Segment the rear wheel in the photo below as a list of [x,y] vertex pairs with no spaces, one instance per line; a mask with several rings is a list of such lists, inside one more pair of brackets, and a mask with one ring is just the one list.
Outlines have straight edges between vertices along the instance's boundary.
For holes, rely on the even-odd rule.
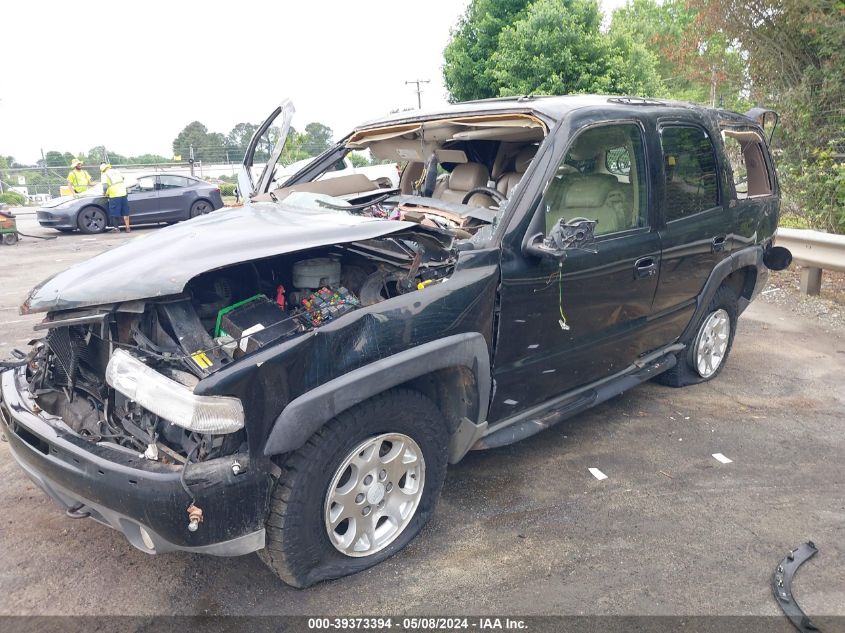
[[88,234],[94,234],[103,232],[108,226],[108,221],[106,212],[101,208],[97,206],[87,206],[80,210],[77,219],[77,224],[81,232]]
[[213,210],[211,205],[208,201],[202,200],[198,200],[193,203],[190,208],[190,219],[198,216],[207,214]]
[[722,285],[717,292],[704,314],[699,320],[691,340],[686,341],[688,347],[678,354],[678,362],[672,369],[657,376],[656,381],[674,387],[679,387],[703,382],[713,379],[723,368],[732,347],[737,321],[737,296],[731,288]]
[[282,474],[273,492],[267,527],[267,547],[259,555],[281,579],[294,586],[305,587],[324,580],[349,575],[373,566],[398,552],[418,534],[432,514],[445,477],[448,434],[442,415],[432,401],[417,392],[403,389],[393,389],[341,414],[314,434],[302,448],[287,457]]

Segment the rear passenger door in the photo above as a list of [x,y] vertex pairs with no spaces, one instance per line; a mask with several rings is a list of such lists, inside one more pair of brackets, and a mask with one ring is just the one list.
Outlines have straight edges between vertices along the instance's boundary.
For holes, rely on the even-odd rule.
[[661,323],[661,337],[666,343],[679,337],[694,312],[696,299],[714,267],[729,254],[732,225],[732,210],[728,205],[724,191],[725,185],[712,136],[705,127],[692,122],[662,123],[659,130],[663,190],[661,210],[660,239],[662,253],[659,278],[654,304],[655,318]]
[[190,204],[193,202],[192,189],[186,188],[195,181],[182,176],[162,174],[159,178],[159,196],[162,221],[173,221],[187,219],[189,215]]

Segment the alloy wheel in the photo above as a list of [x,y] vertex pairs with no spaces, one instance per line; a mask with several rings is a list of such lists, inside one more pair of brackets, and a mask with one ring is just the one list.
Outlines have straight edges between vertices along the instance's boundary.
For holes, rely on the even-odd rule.
[[695,367],[698,374],[703,378],[707,378],[713,375],[719,368],[724,358],[729,341],[731,324],[729,315],[725,310],[720,308],[709,315],[700,328],[695,345]]
[[368,556],[385,548],[395,541],[413,518],[422,496],[425,480],[425,463],[422,451],[417,443],[405,434],[389,433],[373,437],[361,443],[348,454],[336,471],[328,488],[324,509],[325,525],[330,541],[337,550],[350,557]]

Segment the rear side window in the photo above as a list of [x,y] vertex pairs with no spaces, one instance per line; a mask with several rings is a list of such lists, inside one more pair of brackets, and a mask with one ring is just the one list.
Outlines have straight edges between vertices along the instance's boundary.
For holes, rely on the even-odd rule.
[[718,206],[719,201],[717,164],[713,144],[707,132],[702,128],[695,126],[668,126],[661,129],[661,141],[663,152],[665,179],[665,210],[667,222],[698,213]]
[[722,133],[726,154],[728,158],[738,199],[750,197],[771,195],[772,191],[772,185],[768,166],[765,160],[763,140],[758,133],[751,130],[742,130],[724,129]]
[[159,178],[161,189],[170,189],[187,187],[190,181],[186,178],[178,176],[166,175],[161,175]]

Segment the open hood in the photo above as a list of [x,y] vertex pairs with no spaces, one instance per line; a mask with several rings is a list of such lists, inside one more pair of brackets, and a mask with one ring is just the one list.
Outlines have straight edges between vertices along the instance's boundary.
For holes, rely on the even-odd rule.
[[[267,192],[272,181],[275,168],[286,141],[295,109],[291,101],[287,98],[279,105],[256,131],[252,137],[245,153],[241,169],[238,175],[238,186],[242,196],[248,200],[259,194]],[[261,139],[277,121],[278,120],[279,133],[266,164],[259,178],[255,182],[252,171],[255,154]]]
[[369,218],[333,211],[306,209],[278,203],[254,203],[240,208],[212,213],[139,237],[72,267],[48,279],[33,289],[21,308],[22,314],[96,306],[177,294],[183,291],[189,280],[204,272],[230,265],[318,247],[376,238],[411,228],[422,230],[419,225],[409,222]]

